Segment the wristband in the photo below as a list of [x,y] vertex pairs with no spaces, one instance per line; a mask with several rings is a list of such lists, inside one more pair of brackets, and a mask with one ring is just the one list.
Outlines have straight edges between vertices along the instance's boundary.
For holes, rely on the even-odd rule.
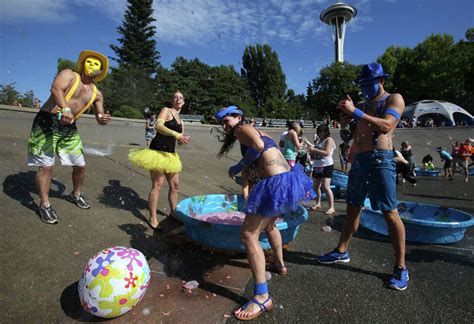
[[365,113],[361,110],[357,108],[356,108],[352,114],[353,118],[357,120],[361,119],[364,114]]
[[71,113],[71,109],[69,107],[65,107],[63,108],[58,108],[57,111],[57,119],[61,121],[62,113]]

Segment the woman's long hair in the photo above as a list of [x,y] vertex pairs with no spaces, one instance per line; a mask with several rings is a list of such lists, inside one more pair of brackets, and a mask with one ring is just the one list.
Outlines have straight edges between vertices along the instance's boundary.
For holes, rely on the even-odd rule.
[[223,143],[223,144],[218,154],[217,153],[218,158],[220,158],[225,155],[225,157],[232,148],[234,144],[237,139],[234,134],[235,128],[245,123],[244,122],[245,116],[241,115],[242,118],[240,122],[229,131],[227,133],[225,132],[221,129],[217,127],[212,128],[211,131],[212,134],[212,130],[215,130],[220,134],[216,135],[216,137],[218,141]]

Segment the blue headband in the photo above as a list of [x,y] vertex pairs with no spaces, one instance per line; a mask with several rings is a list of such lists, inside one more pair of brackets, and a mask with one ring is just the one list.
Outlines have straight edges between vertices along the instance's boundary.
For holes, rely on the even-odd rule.
[[236,106],[229,106],[227,107],[222,109],[215,113],[215,117],[220,123],[227,115],[232,114],[243,115],[243,111],[241,110]]

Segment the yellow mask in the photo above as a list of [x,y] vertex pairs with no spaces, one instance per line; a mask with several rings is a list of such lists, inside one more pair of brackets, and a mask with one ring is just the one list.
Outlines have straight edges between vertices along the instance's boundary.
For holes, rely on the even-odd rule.
[[84,62],[84,69],[83,69],[86,75],[90,77],[94,77],[100,74],[102,65],[100,60],[99,60],[94,57],[88,57]]

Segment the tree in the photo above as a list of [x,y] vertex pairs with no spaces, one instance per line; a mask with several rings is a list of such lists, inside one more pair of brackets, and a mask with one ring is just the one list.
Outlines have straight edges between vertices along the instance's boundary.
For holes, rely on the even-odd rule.
[[115,111],[114,111],[112,115],[115,117],[119,117],[128,118],[139,119],[143,118],[143,115],[138,111],[131,106],[126,105],[124,105]]
[[112,112],[119,109],[122,106],[129,106],[134,108],[141,115],[143,110],[147,107],[152,107],[156,105],[156,98],[153,80],[144,74],[141,68],[131,66],[127,68],[120,67],[113,69],[112,73],[103,81],[99,85],[104,96],[107,109]]
[[266,103],[271,99],[283,100],[286,93],[286,79],[280,64],[277,53],[273,51],[268,44],[262,45],[258,44],[255,46],[247,46],[244,51],[242,61],[243,67],[241,70],[241,74],[247,81],[249,85],[251,95],[255,101],[259,115],[263,116],[273,110],[275,106],[274,100],[271,108],[265,108]]
[[465,36],[468,42],[473,43],[474,43],[474,28],[470,28],[466,31]]
[[203,115],[209,120],[217,109],[232,104],[237,105],[245,110],[247,115],[253,114],[254,103],[251,97],[246,81],[238,74],[233,66],[225,66],[223,65],[212,67],[202,62],[198,58],[190,60],[178,56],[169,69],[160,68],[156,78],[157,100],[161,106],[166,105],[171,105],[170,99],[173,93],[178,89],[183,92],[185,98],[185,105],[182,111],[188,114],[199,114]]
[[70,60],[62,58],[58,58],[57,63],[57,71],[58,73],[63,70],[66,69],[70,69],[76,72],[77,72],[77,67],[76,63]]
[[100,84],[109,107],[111,111],[119,110],[123,105],[132,107],[139,113],[135,116],[141,115],[142,110],[146,107],[151,107],[156,105],[156,92],[154,88],[154,82],[153,78],[156,74],[160,66],[159,62],[160,54],[156,49],[155,32],[155,28],[152,24],[155,20],[153,17],[152,0],[128,0],[128,5],[124,17],[123,25],[116,29],[121,36],[118,40],[121,46],[109,45],[119,57],[111,58],[119,63],[118,67],[112,68],[112,72],[105,81]]
[[332,118],[339,118],[335,108],[337,102],[349,94],[355,102],[359,100],[359,88],[354,82],[360,73],[361,67],[353,65],[349,63],[343,63],[337,62],[321,69],[319,77],[313,79],[311,84],[309,85],[307,93],[307,105],[308,109],[317,109],[317,111],[312,111],[310,116],[319,116],[328,115]]
[[4,85],[0,85],[0,104],[11,105],[14,101],[19,99],[21,95],[20,94],[15,88],[15,83],[9,83],[11,84]]
[[32,90],[28,90],[30,91],[25,92],[18,100],[23,107],[33,107],[34,105],[34,97],[35,99],[34,93]]
[[118,33],[122,35],[118,40],[121,46],[109,45],[119,57],[113,59],[118,62],[119,66],[127,68],[132,67],[140,68],[147,72],[147,76],[153,74],[157,69],[159,65],[158,61],[160,57],[160,53],[156,49],[156,42],[154,38],[155,34],[155,28],[152,24],[155,20],[153,17],[152,0],[128,0],[128,5],[124,17],[123,25],[117,28]]

